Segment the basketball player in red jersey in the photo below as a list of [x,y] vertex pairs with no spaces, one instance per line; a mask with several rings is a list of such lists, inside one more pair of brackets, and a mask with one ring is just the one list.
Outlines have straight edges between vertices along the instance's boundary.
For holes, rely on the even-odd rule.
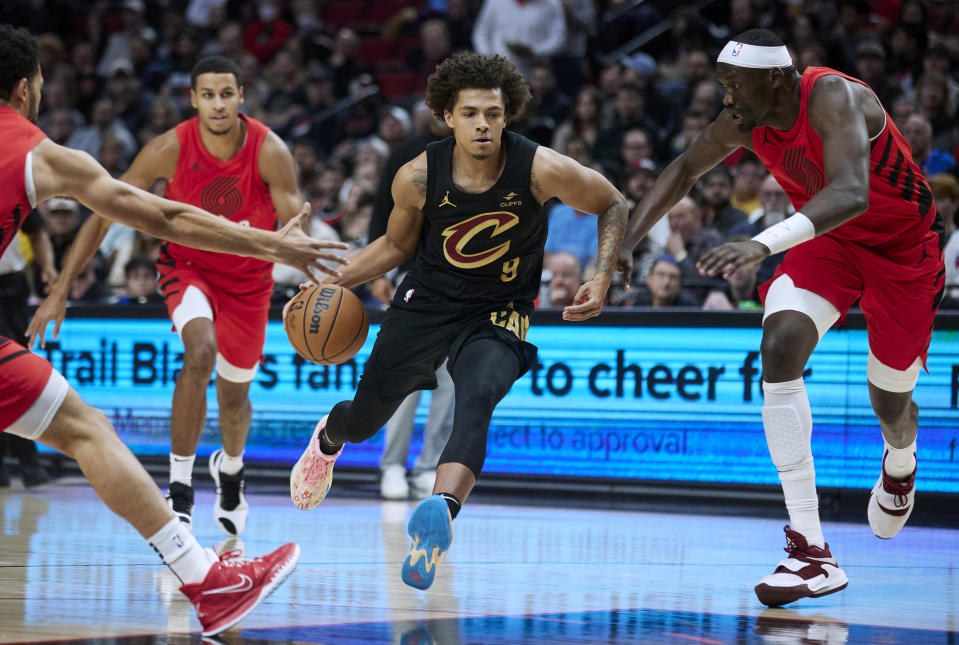
[[820,338],[858,300],[866,319],[869,339],[868,377],[870,398],[885,440],[880,476],[871,494],[867,514],[871,529],[881,539],[895,536],[911,514],[915,492],[917,409],[911,395],[927,354],[934,318],[943,290],[942,226],[927,182],[913,160],[909,146],[868,85],[831,69],[811,67],[798,74],[782,41],[771,32],[759,29],[746,31],[728,44],[718,58],[718,79],[725,89],[724,111],[662,174],[633,215],[620,257],[620,267],[629,271],[632,251],[659,217],[686,193],[697,178],[741,146],[753,150],[788,193],[798,213],[747,241],[724,244],[706,253],[698,263],[701,273],[730,275],[737,267],[762,261],[767,255],[790,249],[774,277],[761,288],[765,306],[762,343],[764,403],[761,415],[771,457],[779,472],[791,525],[786,527],[788,557],[755,587],[763,604],[774,606],[842,590],[848,582],[823,540],[810,442],[813,421],[803,379],[804,366]]
[[[75,459],[100,498],[145,537],[183,584],[181,590],[194,604],[205,635],[218,634],[243,618],[294,570],[300,549],[293,542],[262,558],[218,560],[212,551],[204,550],[174,514],[145,470],[121,441],[104,415],[84,403],[52,365],[11,339],[0,337],[0,432],[8,432],[43,443]],[[158,237],[194,244],[211,251],[230,251],[307,269],[321,259],[335,259],[321,250],[335,245],[309,239],[301,229],[309,212],[307,208],[278,234],[237,225],[190,206],[172,202],[114,180],[89,155],[54,144],[32,122],[36,118],[43,80],[39,65],[36,42],[27,31],[0,24],[0,139],[4,142],[0,152],[0,255],[15,237],[28,210],[52,196],[71,196],[98,212]]]
[[[260,361],[273,286],[271,264],[258,259],[199,250],[173,243],[162,246],[158,262],[160,287],[176,331],[181,335],[185,350],[183,366],[175,386],[171,415],[170,483],[168,501],[185,525],[192,526],[193,495],[192,474],[196,448],[206,420],[206,391],[214,366],[223,447],[212,454],[208,464],[218,492],[213,514],[218,527],[229,536],[243,533],[249,509],[245,499],[242,457],[252,417],[248,392]],[[253,228],[273,230],[278,219],[284,224],[297,215],[304,201],[298,189],[293,159],[285,144],[260,121],[238,114],[244,97],[240,70],[232,60],[217,56],[201,59],[191,72],[191,101],[199,114],[147,143],[120,180],[146,190],[160,179],[168,180],[166,195],[170,199],[198,206],[218,215]],[[111,223],[104,218],[90,218],[69,251],[60,279],[36,314],[31,329],[41,336],[48,320],[63,320],[69,285],[97,250]]]

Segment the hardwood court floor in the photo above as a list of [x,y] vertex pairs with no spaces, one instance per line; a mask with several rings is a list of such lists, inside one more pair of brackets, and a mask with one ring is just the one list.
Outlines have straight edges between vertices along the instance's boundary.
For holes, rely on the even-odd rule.
[[[408,546],[404,525],[413,505],[333,496],[312,512],[298,511],[285,496],[253,494],[245,542],[248,554],[258,555],[289,539],[302,544],[302,558],[294,576],[241,624],[219,640],[230,643],[288,643],[444,645],[536,643],[826,643],[959,643],[959,530],[908,527],[891,542],[875,539],[865,524],[825,524],[827,539],[851,581],[845,592],[768,611],[755,598],[751,587],[783,557],[783,521],[732,517],[469,504],[456,522],[453,546],[431,590],[421,593],[400,583],[399,568]],[[198,624],[175,579],[131,528],[106,510],[86,484],[59,484],[28,492],[20,488],[0,490],[3,530],[0,552],[0,642],[46,641],[199,644]],[[212,519],[212,493],[199,489],[194,532],[204,545],[220,540]]]

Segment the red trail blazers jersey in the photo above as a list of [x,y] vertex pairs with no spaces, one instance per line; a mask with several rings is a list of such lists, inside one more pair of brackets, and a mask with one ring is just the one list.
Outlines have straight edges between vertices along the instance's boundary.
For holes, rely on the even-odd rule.
[[[237,223],[268,230],[275,229],[277,218],[268,188],[261,179],[258,168],[258,158],[261,146],[269,131],[265,125],[255,119],[240,115],[247,126],[246,140],[240,151],[225,162],[211,155],[202,142],[197,116],[176,126],[180,149],[178,163],[174,176],[168,184],[165,195],[170,199],[193,205]],[[171,242],[165,245],[159,261],[188,262],[201,270],[222,274],[235,275],[270,272],[272,264],[253,258],[195,249]]]
[[[932,193],[920,169],[913,160],[910,146],[883,107],[886,125],[871,143],[868,210],[829,232],[831,236],[870,247],[897,248],[918,246],[931,235],[941,234],[942,224],[934,206]],[[800,111],[795,124],[787,132],[766,126],[752,129],[753,146],[756,154],[789,195],[795,208],[800,211],[809,199],[825,187],[822,139],[809,122],[807,114],[807,99],[814,85],[823,76],[836,75],[864,85],[861,81],[829,68],[809,67],[802,73]]]
[[5,106],[0,106],[0,140],[3,144],[0,154],[0,210],[0,256],[4,252],[9,244],[16,236],[24,219],[33,207],[28,191],[33,191],[32,178],[30,187],[27,183],[27,172],[32,176],[32,170],[26,163],[28,153],[46,136],[40,129],[13,109]]

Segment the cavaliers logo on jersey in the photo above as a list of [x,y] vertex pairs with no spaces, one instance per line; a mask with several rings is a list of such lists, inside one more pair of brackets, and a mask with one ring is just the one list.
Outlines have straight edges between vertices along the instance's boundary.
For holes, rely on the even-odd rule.
[[[497,244],[496,239],[517,224],[520,220],[515,214],[503,211],[480,214],[446,228],[441,234],[445,239],[443,245],[444,255],[449,263],[462,269],[475,269],[494,262],[507,253],[510,247],[509,238]],[[475,252],[464,251],[468,244],[479,236],[483,239],[487,237],[493,246],[484,250]],[[488,228],[492,230],[484,235]]]
[[213,179],[203,190],[200,201],[202,208],[213,214],[229,218],[243,206],[243,195],[236,185],[241,181],[240,177],[219,176]]

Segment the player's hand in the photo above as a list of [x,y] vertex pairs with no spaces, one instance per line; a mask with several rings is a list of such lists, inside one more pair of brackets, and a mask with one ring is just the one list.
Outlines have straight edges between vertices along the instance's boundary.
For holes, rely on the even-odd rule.
[[390,280],[382,276],[375,279],[370,283],[370,291],[372,295],[385,305],[389,305],[393,297],[395,291]]
[[48,324],[54,321],[54,327],[52,337],[55,341],[58,337],[60,328],[66,314],[66,296],[62,297],[56,294],[50,294],[38,307],[29,324],[25,335],[27,339],[26,347],[31,349],[39,338],[40,347],[45,349],[45,337]]
[[48,294],[53,285],[56,281],[58,276],[57,270],[51,266],[46,266],[41,271],[40,278],[43,285],[42,290],[44,294]]
[[622,274],[623,278],[623,286],[626,291],[630,291],[634,260],[632,250],[621,249],[616,264],[616,271]]
[[574,299],[575,304],[565,307],[563,311],[563,319],[569,321],[582,321],[599,315],[602,311],[610,284],[610,277],[603,272],[581,286]]
[[769,249],[764,245],[753,240],[747,240],[740,242],[728,242],[712,249],[703,255],[697,263],[697,267],[701,275],[713,276],[720,272],[723,278],[727,278],[739,267],[759,263],[769,255]]
[[341,275],[338,271],[323,264],[324,261],[339,264],[349,264],[348,260],[340,255],[324,251],[328,249],[345,250],[349,247],[345,243],[312,239],[307,233],[311,208],[307,202],[296,216],[289,220],[278,232],[280,240],[275,255],[275,261],[294,267],[308,276],[312,275],[311,269],[337,277]]

